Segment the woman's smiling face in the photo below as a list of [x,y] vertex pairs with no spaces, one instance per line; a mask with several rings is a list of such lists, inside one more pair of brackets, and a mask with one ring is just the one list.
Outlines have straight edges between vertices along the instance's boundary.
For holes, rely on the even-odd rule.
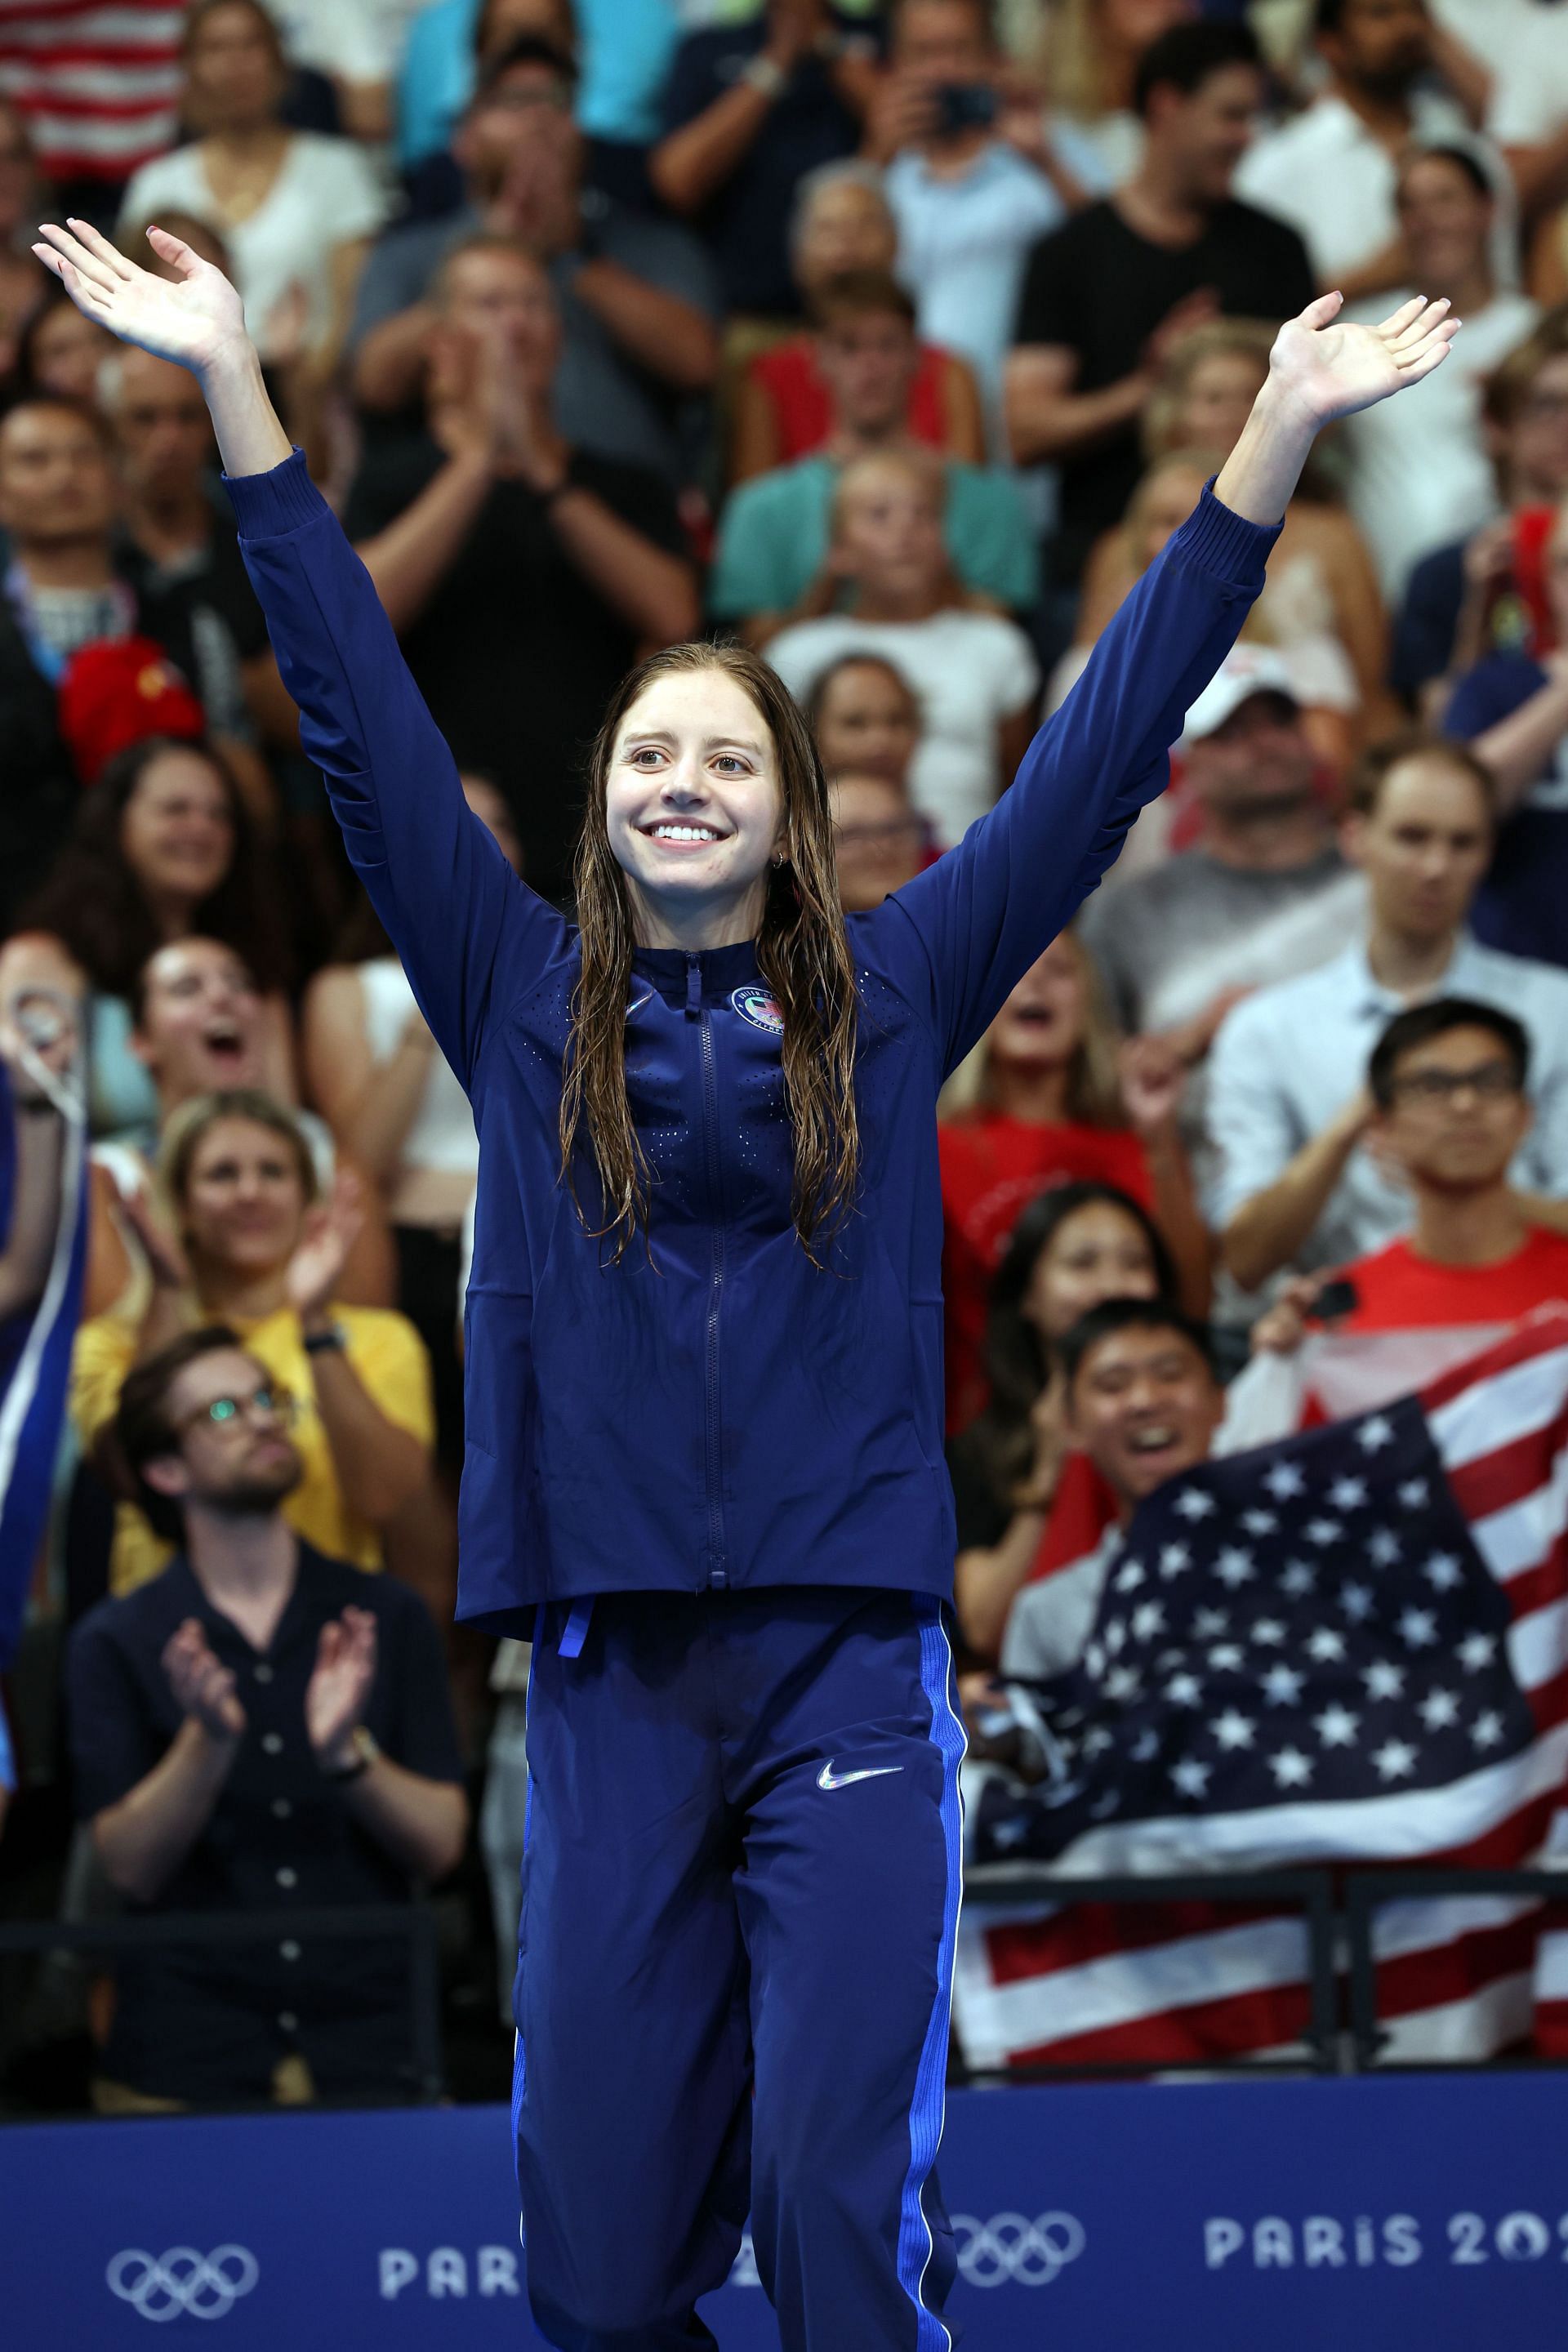
[[752,936],[760,924],[767,868],[783,842],[784,807],[776,748],[764,716],[738,681],[717,668],[671,672],[654,677],[635,701],[617,730],[606,780],[605,819],[612,853],[627,877],[645,923],[657,932],[665,923],[687,924],[700,914],[719,920],[738,938]]

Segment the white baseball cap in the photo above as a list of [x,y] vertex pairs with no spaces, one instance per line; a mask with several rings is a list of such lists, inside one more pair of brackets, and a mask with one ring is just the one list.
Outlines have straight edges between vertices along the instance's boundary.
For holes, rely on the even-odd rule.
[[1298,709],[1300,701],[1292,667],[1280,650],[1264,646],[1237,645],[1232,648],[1216,674],[1187,711],[1181,740],[1187,744],[1214,735],[1250,698],[1263,694],[1281,695]]

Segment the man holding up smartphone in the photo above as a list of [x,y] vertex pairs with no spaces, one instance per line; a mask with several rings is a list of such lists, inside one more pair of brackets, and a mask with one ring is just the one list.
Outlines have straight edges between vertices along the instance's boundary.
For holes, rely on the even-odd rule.
[[891,14],[889,65],[868,115],[865,153],[887,166],[887,192],[899,226],[899,273],[919,303],[921,338],[961,353],[976,368],[994,421],[1002,372],[1028,251],[1089,198],[1093,160],[1088,152],[1065,159],[1045,137],[1043,94],[1025,89],[997,47],[985,0],[899,0]]

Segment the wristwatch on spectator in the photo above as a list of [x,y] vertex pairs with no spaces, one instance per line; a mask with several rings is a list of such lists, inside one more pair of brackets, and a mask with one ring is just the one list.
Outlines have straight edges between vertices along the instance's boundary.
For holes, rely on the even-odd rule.
[[373,1733],[362,1723],[355,1727],[349,1743],[352,1752],[352,1761],[334,1769],[323,1769],[323,1777],[330,1782],[341,1784],[358,1779],[381,1757],[382,1751]]
[[309,1356],[330,1352],[342,1352],[347,1349],[349,1336],[341,1322],[334,1321],[319,1331],[305,1334],[302,1342],[304,1352]]
[[789,69],[763,53],[760,53],[746,63],[739,77],[740,81],[771,102],[778,98],[787,85],[790,79]]

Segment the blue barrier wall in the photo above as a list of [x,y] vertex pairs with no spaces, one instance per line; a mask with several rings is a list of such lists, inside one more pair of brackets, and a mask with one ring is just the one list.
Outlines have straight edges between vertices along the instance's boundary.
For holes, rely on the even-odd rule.
[[[963,2260],[951,2310],[973,2352],[1501,2352],[1568,2344],[1568,2080],[1557,2074],[971,2091],[951,2100],[942,2168]],[[216,2352],[483,2352],[536,2342],[523,2305],[506,2115],[498,2108],[0,2128],[0,2341],[20,2352],[97,2352],[193,2339]],[[706,2306],[724,2352],[778,2352],[768,2310],[742,2258],[735,2279]]]

